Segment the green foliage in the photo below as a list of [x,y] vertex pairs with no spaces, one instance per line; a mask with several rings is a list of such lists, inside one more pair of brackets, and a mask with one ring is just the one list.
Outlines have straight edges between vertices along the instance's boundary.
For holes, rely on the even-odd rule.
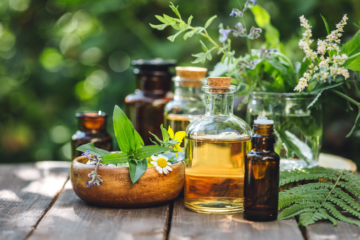
[[93,144],[86,144],[81,146],[76,149],[84,152],[88,151],[93,154],[97,154],[102,160],[101,162],[105,164],[113,164],[129,162],[129,167],[130,177],[133,183],[137,181],[147,169],[147,162],[146,158],[151,156],[157,154],[168,151],[174,151],[171,148],[163,146],[143,146],[144,142],[140,136],[134,128],[131,122],[127,117],[123,111],[117,106],[115,106],[113,116],[114,129],[116,138],[122,153],[110,153],[106,151],[96,148]]
[[[342,211],[345,211],[360,220],[360,205],[356,200],[360,195],[360,177],[353,173],[343,170],[343,171],[318,167],[315,168],[290,171],[285,171],[280,173],[280,187],[298,185],[279,193],[279,209],[283,209],[278,219],[282,219],[299,216],[299,225],[303,226],[307,226],[321,220],[327,220],[333,223],[333,225],[337,225],[338,221],[342,221],[356,225],[360,227],[360,222],[354,220],[343,215]],[[309,183],[303,183],[304,181]]]
[[107,151],[102,149],[96,148],[94,145],[94,143],[90,143],[86,144],[79,146],[76,150],[83,152],[89,151],[89,153],[94,155],[95,154],[99,156],[99,157],[103,157],[102,156],[110,154],[111,153]]
[[[213,60],[213,51],[217,49],[217,55],[222,54],[221,62],[216,65],[211,75],[214,76],[226,75],[235,78],[240,87],[240,91],[238,95],[245,95],[258,88],[259,91],[278,92],[292,92],[297,82],[295,75],[294,67],[290,59],[283,54],[279,52],[271,54],[271,52],[262,47],[260,50],[251,50],[250,39],[254,39],[246,25],[245,17],[243,17],[244,27],[241,29],[237,28],[238,32],[234,33],[234,35],[247,38],[247,43],[249,51],[246,56],[235,57],[235,52],[231,48],[231,40],[229,39],[222,43],[218,43],[212,39],[206,30],[217,16],[214,16],[207,20],[204,27],[195,27],[191,26],[192,16],[189,17],[187,23],[180,18],[173,18],[164,14],[164,17],[156,16],[157,19],[165,25],[157,25],[149,24],[152,27],[162,31],[165,27],[170,26],[179,32],[167,38],[173,42],[179,34],[185,33],[183,37],[185,40],[197,34],[201,35],[211,43],[213,47],[209,48],[204,42],[200,41],[203,52],[191,55],[196,58],[192,63],[205,63],[205,60]],[[254,15],[256,24],[265,30],[265,38],[266,42],[263,47],[271,48],[275,48],[279,50],[283,48],[280,42],[280,35],[278,30],[271,24],[269,13],[263,8],[258,5],[250,9]],[[171,2],[170,7],[176,14],[174,5]],[[223,29],[222,23],[218,28]],[[176,11],[178,12],[177,6]]]

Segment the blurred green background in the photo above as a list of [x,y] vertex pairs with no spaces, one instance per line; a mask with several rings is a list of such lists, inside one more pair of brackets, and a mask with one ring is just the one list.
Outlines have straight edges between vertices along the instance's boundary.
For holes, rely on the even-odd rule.
[[[43,160],[70,160],[70,138],[77,128],[75,113],[84,110],[103,110],[111,115],[115,103],[123,107],[125,96],[135,90],[135,79],[130,62],[134,59],[158,57],[176,59],[180,65],[189,65],[193,59],[190,54],[201,52],[201,47],[196,36],[185,41],[179,36],[173,44],[165,38],[174,33],[170,28],[160,31],[150,28],[149,23],[160,24],[154,15],[173,15],[168,6],[170,1],[160,0],[155,1],[139,0],[50,0],[46,1],[34,0],[0,0],[0,162],[27,162]],[[303,54],[298,47],[298,41],[302,31],[299,24],[299,15],[305,15],[313,26],[314,40],[327,34],[319,13],[326,17],[332,30],[344,14],[348,14],[349,22],[345,29],[344,40],[349,39],[358,29],[352,23],[360,23],[360,0],[257,0],[270,13],[272,24],[278,29],[287,54],[293,61],[301,61]],[[344,138],[352,127],[357,112],[347,112],[342,108],[324,103],[324,134],[322,151],[347,157],[360,164],[360,127],[351,138]],[[193,24],[202,26],[211,15],[218,16],[209,29],[209,33],[216,39],[218,38],[218,26],[221,22],[232,27],[236,24],[236,19],[229,17],[232,8],[239,8],[239,1],[203,0],[174,0],[184,18],[194,15]],[[247,51],[244,39],[233,39],[233,47],[238,54]],[[203,65],[211,70],[219,59],[215,59]],[[254,43],[253,47],[261,47],[261,38]],[[109,118],[109,132],[113,134],[111,118]],[[348,94],[357,99],[356,93],[349,90]],[[249,22],[252,16],[249,11],[247,17]]]

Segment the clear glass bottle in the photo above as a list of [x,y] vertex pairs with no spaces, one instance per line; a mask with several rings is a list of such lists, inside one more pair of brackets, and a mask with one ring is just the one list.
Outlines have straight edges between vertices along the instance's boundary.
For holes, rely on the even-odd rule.
[[268,119],[264,117],[254,121],[254,133],[252,137],[252,150],[246,155],[245,166],[245,177],[244,194],[245,198],[244,207],[244,218],[253,221],[272,221],[277,219],[278,207],[279,185],[279,173],[280,157],[274,150],[275,138],[273,134],[274,130],[273,127],[274,121]]
[[100,111],[96,112],[86,112],[76,113],[75,117],[77,118],[78,122],[78,131],[73,135],[71,140],[72,156],[72,160],[81,155],[82,154],[80,151],[76,151],[76,148],[84,144],[88,143],[93,142],[96,147],[101,148],[108,151],[112,151],[113,149],[112,138],[110,134],[106,131],[107,123],[107,116],[105,112]]
[[165,123],[166,130],[170,125],[174,132],[181,131],[185,131],[191,120],[191,121],[205,114],[205,106],[202,99],[202,93],[201,88],[204,84],[204,80],[207,70],[206,68],[194,67],[176,67],[177,76],[173,79],[175,87],[174,94],[174,99],[166,104],[164,113]]
[[132,61],[132,65],[135,65],[134,73],[136,76],[136,89],[134,93],[130,94],[125,98],[126,110],[126,114],[132,122],[135,128],[144,140],[145,145],[152,144],[149,138],[153,136],[149,132],[149,131],[160,137],[162,136],[160,125],[164,123],[164,108],[167,103],[173,99],[173,94],[171,91],[171,81],[173,74],[169,68],[175,66],[176,62],[173,60],[153,59],[151,60],[140,60]]
[[236,90],[236,86],[230,86],[231,78],[212,78],[208,77],[208,86],[204,86],[206,111],[204,116],[190,123],[186,131],[185,146],[185,187],[184,191],[185,203],[185,207],[196,212],[207,213],[235,213],[243,211],[244,191],[245,155],[251,148],[251,128],[247,123],[233,114],[234,93]]

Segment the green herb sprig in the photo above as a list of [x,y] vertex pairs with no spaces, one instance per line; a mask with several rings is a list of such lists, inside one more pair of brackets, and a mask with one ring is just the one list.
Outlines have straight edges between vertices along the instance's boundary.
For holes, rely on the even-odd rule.
[[113,116],[114,129],[116,138],[121,151],[123,152],[118,153],[112,153],[95,147],[93,143],[86,144],[81,146],[76,149],[83,152],[89,151],[89,153],[98,157],[102,159],[100,163],[106,164],[129,163],[129,169],[131,181],[135,184],[147,169],[147,157],[164,152],[169,151],[173,152],[173,149],[168,147],[152,145],[150,146],[144,146],[143,140],[137,131],[135,130],[133,125],[124,112],[117,106],[115,106]]

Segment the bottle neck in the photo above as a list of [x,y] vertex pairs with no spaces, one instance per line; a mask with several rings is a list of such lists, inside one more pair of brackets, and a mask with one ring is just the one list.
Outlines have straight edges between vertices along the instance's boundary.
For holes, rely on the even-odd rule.
[[107,118],[105,117],[78,117],[78,129],[81,131],[105,131],[106,129]]
[[195,87],[181,86],[177,84],[176,83],[174,94],[174,99],[177,100],[184,100],[197,101],[201,101],[201,96],[202,94],[201,87]]
[[254,151],[269,151],[274,152],[275,136],[274,138],[273,131],[273,125],[255,124],[254,125],[254,133],[252,137],[252,147]]
[[145,96],[149,97],[160,98],[165,96],[171,89],[171,79],[173,75],[169,70],[167,66],[166,68],[161,68],[151,69],[145,68],[139,69],[135,69],[134,72],[136,76],[136,88],[143,91]]
[[224,93],[206,92],[205,94],[206,114],[207,115],[231,115],[233,114],[234,94],[233,92],[229,93],[230,92]]

